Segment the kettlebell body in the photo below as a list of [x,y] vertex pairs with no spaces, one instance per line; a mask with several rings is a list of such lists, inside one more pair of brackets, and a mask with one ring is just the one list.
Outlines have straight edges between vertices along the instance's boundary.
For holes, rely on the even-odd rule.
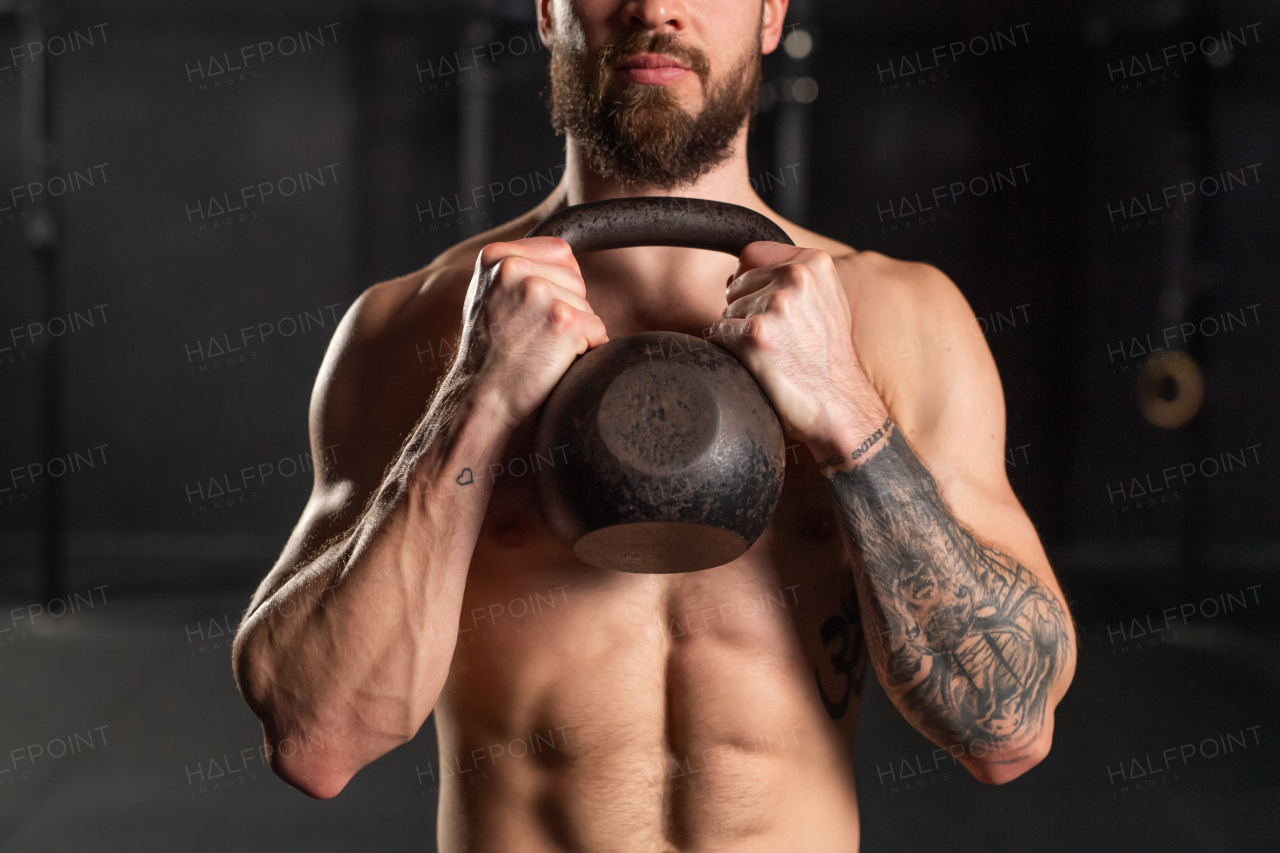
[[785,469],[784,438],[779,420],[755,379],[731,354],[715,344],[687,335],[659,330],[614,340],[586,353],[567,372],[548,399],[538,424],[535,447],[568,447],[558,465],[541,467],[536,476],[539,499],[546,522],[587,564],[627,572],[662,573],[687,572],[723,565],[742,555],[763,532],[781,494]]

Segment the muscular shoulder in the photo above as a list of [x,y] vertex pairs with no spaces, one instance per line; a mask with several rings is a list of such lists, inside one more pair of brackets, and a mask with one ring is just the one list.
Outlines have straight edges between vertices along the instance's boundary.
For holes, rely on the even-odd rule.
[[851,333],[859,361],[896,422],[923,453],[940,452],[944,444],[967,446],[1004,442],[1003,396],[996,367],[967,300],[949,277],[932,265],[896,259],[874,251],[861,251],[773,215],[797,245],[822,250],[832,258],[843,285],[851,312]]
[[[349,335],[341,338],[335,335],[335,343],[345,348],[357,349],[386,344],[391,339],[420,333],[423,321],[436,326],[442,310],[456,306],[460,308],[478,254],[487,243],[506,238],[487,232],[452,246],[421,269],[403,276],[376,284],[366,289],[349,309],[344,324]],[[461,320],[459,315],[448,320]]]
[[934,323],[955,321],[966,315],[972,316],[967,302],[956,286],[944,273],[929,264],[899,260],[874,251],[858,251],[845,244],[787,222],[786,229],[796,245],[823,250],[832,258],[844,284],[853,317],[855,335],[864,342],[883,341],[903,333],[913,334],[921,322],[930,329]]
[[451,314],[449,309],[460,309],[478,256],[483,247],[491,243],[519,239],[545,215],[543,206],[492,229],[462,241],[444,251],[424,267],[410,274],[371,286],[356,301],[348,312],[350,338],[335,342],[344,346],[363,347],[382,343],[398,337],[421,335],[424,322],[434,327],[440,322],[460,324],[461,314]]
[[851,252],[833,257],[850,302],[855,332],[869,340],[885,340],[905,334],[912,335],[922,328],[931,329],[936,325],[972,316],[967,300],[949,277],[933,265],[895,259],[874,251]]
[[961,291],[947,275],[931,265],[894,259],[875,251],[851,252],[835,259],[851,310],[853,339],[861,364],[900,427],[922,450],[954,441],[960,434],[980,443],[1003,442],[1004,428],[1003,395],[996,366],[973,312]]

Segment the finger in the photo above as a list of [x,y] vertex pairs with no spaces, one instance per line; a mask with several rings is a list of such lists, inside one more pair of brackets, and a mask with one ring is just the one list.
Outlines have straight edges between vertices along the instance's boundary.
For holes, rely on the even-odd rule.
[[584,316],[583,323],[583,328],[586,335],[586,340],[589,348],[593,348],[607,343],[609,339],[604,322],[597,315],[591,314]]
[[754,333],[754,320],[749,318],[721,318],[713,324],[706,338],[719,345],[731,353],[750,368],[748,361],[751,355],[745,341]]
[[509,255],[519,255],[540,261],[546,264],[560,264],[581,273],[572,247],[558,237],[526,237],[519,240],[513,240],[490,243],[480,250],[480,256],[486,266],[496,263]]
[[536,261],[524,256],[510,256],[501,260],[493,271],[495,283],[501,287],[512,287],[524,281],[539,279],[555,285],[557,291],[572,295],[572,303],[581,310],[591,311],[585,297],[585,285],[580,276],[575,271],[561,266]]
[[554,307],[552,315],[553,321],[573,325],[577,339],[576,353],[582,354],[591,348],[607,343],[609,339],[603,321],[596,315],[582,311],[567,303],[562,302]]
[[766,241],[757,241],[747,245],[740,255],[738,265],[732,278],[736,279],[749,271],[760,267],[780,264],[792,261],[798,253],[805,252],[804,248],[781,243]]
[[726,300],[731,306],[749,295],[760,291],[770,284],[778,269],[786,265],[786,261],[782,264],[771,265],[750,270],[732,280],[726,288]]
[[526,238],[513,242],[512,245],[518,246],[536,260],[565,267],[574,270],[581,278],[581,271],[576,258],[569,243],[561,238],[545,236],[544,237]]
[[765,282],[774,282],[780,289],[798,287],[813,283],[838,279],[833,263],[828,255],[816,249],[797,248],[789,260],[753,269],[731,282],[726,291],[726,299],[731,302],[745,294],[761,289]]
[[525,304],[536,310],[539,306],[553,306],[558,302],[563,302],[577,311],[594,316],[594,312],[586,300],[575,292],[562,286],[551,280],[540,276],[531,276],[522,280],[526,284],[525,299]]
[[489,269],[505,258],[514,257],[523,257],[539,263],[562,267],[571,271],[581,282],[582,276],[578,262],[567,242],[559,238],[551,237],[538,237],[506,242],[497,242],[485,245],[477,257],[477,267]]
[[765,312],[768,306],[768,297],[779,288],[769,285],[760,290],[741,297],[730,303],[724,310],[722,317],[728,319],[747,319]]

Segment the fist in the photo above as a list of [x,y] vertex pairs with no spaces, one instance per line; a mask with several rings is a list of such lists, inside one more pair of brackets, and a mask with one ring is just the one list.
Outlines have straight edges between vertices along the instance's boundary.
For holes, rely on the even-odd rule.
[[820,442],[834,431],[884,421],[884,407],[858,363],[851,336],[851,313],[835,264],[826,252],[771,242],[757,242],[746,246],[725,292],[728,305],[712,329],[711,338],[733,353],[753,374],[773,404],[787,436],[807,443]]
[[479,254],[464,304],[463,330],[456,365],[468,373],[481,406],[510,429],[514,429],[540,406],[578,355],[609,340],[602,322],[585,299],[585,282],[567,241],[551,237],[540,237],[486,245]]

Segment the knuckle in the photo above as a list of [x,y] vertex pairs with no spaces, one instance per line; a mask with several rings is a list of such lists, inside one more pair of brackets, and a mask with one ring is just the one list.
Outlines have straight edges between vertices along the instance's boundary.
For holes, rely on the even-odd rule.
[[573,324],[573,314],[572,307],[563,301],[556,300],[551,303],[546,313],[548,325],[557,331],[563,331]]
[[548,285],[544,279],[530,277],[520,279],[512,288],[512,292],[515,297],[517,311],[532,311],[535,315],[551,300]]
[[834,260],[824,252],[813,262],[813,268],[826,278],[833,279],[838,278],[838,272]]
[[751,318],[745,322],[743,330],[744,337],[751,339],[754,345],[759,348],[763,348],[772,342],[772,324],[768,323],[762,314]]
[[531,248],[536,250],[536,256],[552,264],[570,269],[576,269],[576,261],[570,244],[562,238],[553,236],[533,238],[535,242]]
[[809,248],[802,251],[798,257],[805,263],[812,264],[819,266],[826,266],[833,265],[833,261],[828,253],[820,249]]
[[504,258],[498,262],[496,273],[498,281],[505,285],[510,285],[528,277],[533,268],[527,258],[517,255],[513,255]]
[[525,303],[539,304],[548,296],[548,282],[541,278],[530,276],[524,276],[519,279],[517,286],[521,300]]
[[773,313],[785,316],[793,309],[796,296],[793,290],[778,290],[770,294],[768,301],[768,310]]
[[485,245],[481,250],[479,258],[482,267],[490,267],[500,262],[510,254],[510,244],[503,242],[496,242]]
[[805,289],[813,283],[814,275],[809,267],[801,263],[792,263],[782,268],[784,284],[788,287],[799,290]]

